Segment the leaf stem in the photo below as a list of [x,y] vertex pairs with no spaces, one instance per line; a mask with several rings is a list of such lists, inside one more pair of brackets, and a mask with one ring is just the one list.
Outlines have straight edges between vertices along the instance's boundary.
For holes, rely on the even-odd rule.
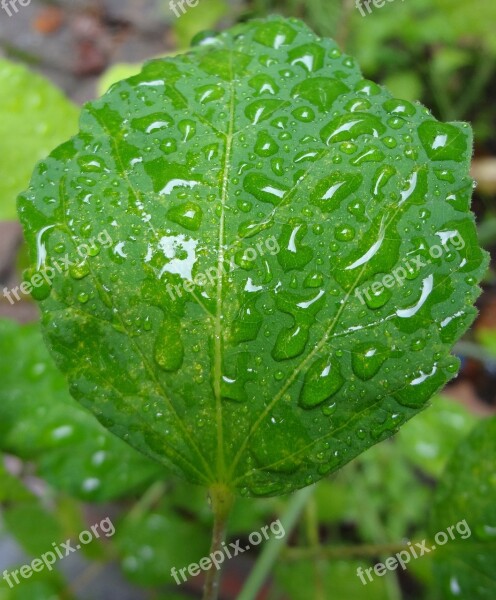
[[[214,520],[210,553],[217,552],[223,552],[221,544],[225,541],[228,521],[234,502],[234,496],[228,487],[222,484],[216,484],[211,487],[209,491],[210,498]],[[203,600],[217,600],[219,593],[221,570],[212,565],[207,573],[204,588]]]
[[384,555],[388,556],[396,553],[408,547],[406,543],[397,543],[373,544],[360,545],[306,547],[298,548],[288,548],[285,550],[282,558],[289,562],[313,559],[339,559],[366,558]]
[[275,538],[271,538],[265,545],[257,561],[240,594],[238,595],[237,600],[256,600],[258,593],[271,570],[308,501],[314,492],[315,486],[313,485],[299,491],[292,496],[286,508],[285,512],[280,519],[285,535],[279,539]]

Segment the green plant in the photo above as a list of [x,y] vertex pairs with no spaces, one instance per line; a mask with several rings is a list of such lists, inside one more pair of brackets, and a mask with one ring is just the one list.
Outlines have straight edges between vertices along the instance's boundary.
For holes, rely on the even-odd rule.
[[28,184],[33,164],[44,156],[55,146],[77,131],[78,109],[64,97],[60,91],[41,77],[31,72],[27,68],[0,58],[0,113],[9,116],[0,121],[0,151],[2,171],[0,182],[0,220],[12,220],[16,218],[15,196]]
[[[140,74],[114,85],[107,94],[84,108],[78,134],[37,165],[30,187],[19,199],[19,212],[33,258],[27,281],[45,272],[54,256],[67,254],[75,266],[32,290],[42,309],[45,339],[58,365],[70,381],[72,395],[97,416],[102,425],[151,458],[194,483],[209,487],[217,519],[212,549],[219,548],[233,495],[271,496],[310,485],[391,434],[428,404],[429,400],[458,370],[450,349],[476,316],[473,304],[488,261],[478,245],[470,203],[471,130],[467,124],[437,122],[424,107],[394,98],[385,89],[363,79],[353,60],[329,40],[320,40],[298,21],[275,18],[239,26],[216,37],[202,38],[190,54],[149,62]],[[112,249],[89,244],[87,257],[78,256],[75,249],[104,231],[114,240]],[[372,284],[402,268],[403,280],[380,288]],[[215,598],[215,572],[211,569],[204,598]],[[444,248],[441,256],[428,254],[433,245]],[[404,266],[413,256],[418,269]],[[463,246],[449,243],[457,235]]]

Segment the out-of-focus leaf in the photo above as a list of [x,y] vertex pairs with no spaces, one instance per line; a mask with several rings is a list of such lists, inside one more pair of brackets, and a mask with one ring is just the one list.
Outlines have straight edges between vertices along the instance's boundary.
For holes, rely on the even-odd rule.
[[469,3],[464,0],[432,0],[432,6],[442,14],[448,24],[454,38],[462,39],[466,42],[467,38],[477,45],[483,44],[486,49],[496,52],[496,38],[494,35],[494,24],[496,21],[496,3],[492,0],[471,0]]
[[151,511],[136,515],[132,514],[117,525],[113,540],[119,553],[124,571],[130,580],[136,584],[146,586],[158,585],[164,583],[175,583],[170,571],[174,567],[178,569],[186,567],[192,563],[196,563],[209,552],[210,536],[208,528],[203,528],[197,523],[189,522],[170,511],[164,502],[160,507]]
[[423,85],[417,73],[413,71],[403,71],[391,75],[384,80],[383,82],[394,95],[410,101],[416,101],[423,97]]
[[[285,591],[284,598],[290,600],[307,600],[315,598],[323,598],[335,600],[349,600],[355,598],[362,600],[383,600],[388,597],[387,588],[383,577],[374,577],[373,581],[364,585],[358,576],[356,571],[360,566],[363,570],[371,565],[357,561],[346,561],[332,560],[330,561],[301,561],[288,564],[278,564],[275,570],[275,576],[277,587]],[[274,600],[281,597],[277,592],[273,596]],[[394,577],[393,573],[388,573],[384,577]]]
[[113,84],[121,80],[137,74],[141,71],[142,66],[141,64],[125,63],[115,64],[103,73],[98,82],[97,89],[97,93],[102,96]]
[[[431,538],[438,532],[445,532],[449,540],[438,544],[433,554],[436,586],[442,599],[475,600],[494,600],[496,596],[496,417],[480,422],[468,437],[457,447],[450,460],[436,492],[433,509],[433,514],[430,526]],[[446,533],[451,526],[454,538]]]
[[440,476],[449,458],[456,447],[475,425],[478,419],[460,404],[447,398],[437,397],[432,401],[432,405],[411,421],[397,434],[397,444],[407,459],[426,473],[436,477]]
[[481,345],[485,348],[492,354],[496,357],[496,329],[491,329],[482,327],[476,330],[476,335],[477,339]]
[[56,368],[44,345],[38,324],[23,326],[3,319],[0,324],[0,447],[5,451],[36,462],[39,468],[39,474],[55,487],[84,499],[103,500],[114,498],[139,488],[154,478],[164,476],[163,470],[103,428],[94,417],[73,400],[63,377]]
[[25,501],[33,498],[33,494],[28,490],[24,486],[19,480],[7,471],[4,462],[2,455],[0,453],[0,503],[5,503],[9,504],[13,502]]
[[[4,579],[0,579],[0,600],[53,600],[57,599],[70,600],[73,598],[66,583],[56,570],[49,571],[47,568],[42,571],[33,573],[30,578],[26,579],[20,578],[20,584],[16,585],[15,580],[11,579],[12,589]],[[17,569],[22,565],[14,565],[8,570],[11,571]]]
[[55,516],[42,507],[38,500],[35,499],[31,501],[19,503],[6,508],[3,512],[3,516],[7,529],[16,539],[28,553],[34,557],[38,557],[45,552],[53,550],[52,545],[54,543],[66,542],[63,538],[63,530],[59,522]]
[[0,220],[16,220],[16,197],[27,185],[35,163],[44,156],[55,146],[77,132],[78,115],[79,111],[57,88],[40,76],[21,65],[0,58]]
[[179,49],[183,50],[189,47],[194,37],[199,33],[212,28],[218,23],[218,21],[228,13],[229,7],[226,0],[199,0],[198,6],[190,8],[177,19],[174,29],[177,37],[178,45]]

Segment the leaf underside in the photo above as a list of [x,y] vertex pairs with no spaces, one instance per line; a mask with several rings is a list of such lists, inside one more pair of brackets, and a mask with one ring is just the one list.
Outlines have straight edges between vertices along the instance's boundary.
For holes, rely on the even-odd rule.
[[[449,349],[472,322],[486,259],[478,245],[470,204],[472,181],[467,175],[472,149],[469,125],[438,123],[424,107],[399,100],[377,85],[363,79],[353,59],[341,53],[333,41],[318,39],[301,21],[276,18],[242,25],[203,42],[186,55],[148,62],[139,75],[115,84],[103,97],[83,108],[79,133],[37,166],[29,190],[20,197],[18,207],[32,253],[32,273],[67,253],[77,265],[34,291],[42,307],[45,338],[56,360],[71,382],[71,391],[106,427],[138,449],[196,483],[223,482],[244,495],[276,495],[313,483],[388,436],[413,415],[457,372],[458,363]],[[374,294],[363,290],[419,255],[425,265],[408,269],[406,279]],[[88,259],[77,258],[76,247],[106,230],[113,243],[108,248],[97,244]],[[443,249],[437,258],[428,253],[434,245]],[[197,283],[185,290],[183,284],[193,279]]]

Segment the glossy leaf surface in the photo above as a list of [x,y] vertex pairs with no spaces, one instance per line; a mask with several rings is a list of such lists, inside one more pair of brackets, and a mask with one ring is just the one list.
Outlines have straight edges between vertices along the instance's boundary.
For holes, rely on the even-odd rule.
[[[458,364],[449,349],[475,318],[473,304],[486,263],[469,210],[472,182],[467,173],[472,151],[469,125],[438,123],[425,108],[393,98],[386,90],[363,78],[353,59],[342,54],[333,41],[319,39],[299,21],[274,18],[241,25],[216,37],[205,38],[189,54],[149,62],[139,75],[115,84],[105,96],[83,108],[79,133],[37,166],[29,189],[19,200],[20,214],[31,249],[34,275],[66,254],[76,265],[33,292],[41,304],[45,337],[59,366],[70,378],[72,394],[93,411],[104,425],[138,449],[196,483],[224,482],[246,496],[284,494],[316,481],[391,434],[426,405],[430,397],[456,373]],[[84,259],[75,250],[86,242],[92,248]],[[97,237],[113,240],[106,248],[94,242]]]

